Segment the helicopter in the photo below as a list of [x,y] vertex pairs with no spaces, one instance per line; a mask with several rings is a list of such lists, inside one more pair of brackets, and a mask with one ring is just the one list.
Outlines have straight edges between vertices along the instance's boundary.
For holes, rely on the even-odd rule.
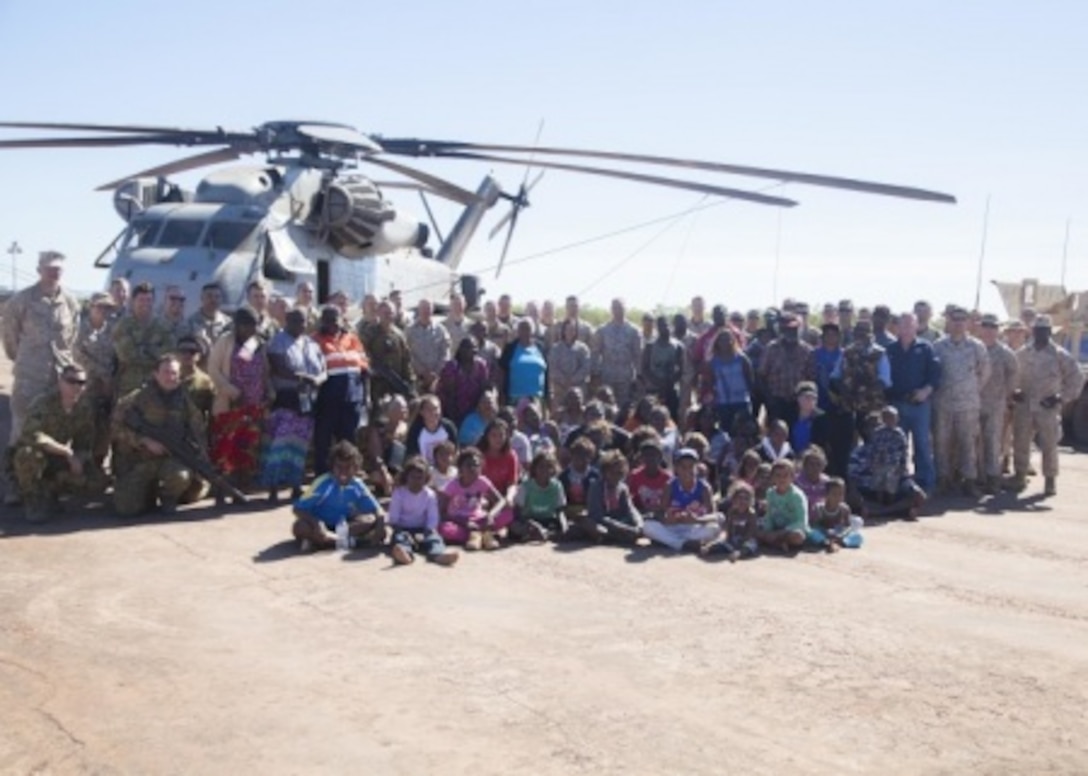
[[[126,226],[96,259],[94,266],[108,270],[108,284],[121,277],[133,284],[146,281],[158,288],[174,285],[195,298],[206,283],[218,283],[227,310],[244,303],[247,286],[260,280],[274,292],[292,299],[300,282],[310,282],[322,303],[337,290],[356,300],[369,293],[381,297],[399,289],[407,306],[427,297],[441,308],[459,287],[470,307],[476,306],[481,290],[479,277],[457,272],[466,250],[487,212],[502,199],[511,203],[508,211],[491,230],[491,238],[507,230],[496,274],[501,271],[518,219],[543,171],[553,170],[632,181],[777,207],[794,207],[799,203],[790,198],[692,180],[571,162],[584,159],[752,177],[924,201],[955,203],[954,196],[919,188],[840,177],[653,155],[582,149],[393,137],[364,133],[348,125],[315,121],[270,121],[246,131],[132,125],[38,122],[0,122],[0,129],[79,133],[73,136],[0,139],[0,149],[57,148],[103,148],[150,145],[214,148],[108,182],[96,190],[112,191],[114,208]],[[398,157],[435,158],[525,165],[525,177],[516,192],[506,192],[490,173],[472,190],[394,159]],[[235,161],[246,155],[264,155],[264,164],[241,164],[213,169],[189,192],[167,176]],[[464,207],[452,230],[442,236],[426,195],[452,200]],[[416,189],[430,218],[429,225],[387,199],[382,189]],[[406,178],[382,183],[359,170],[363,164]],[[530,182],[530,166],[541,171]]]

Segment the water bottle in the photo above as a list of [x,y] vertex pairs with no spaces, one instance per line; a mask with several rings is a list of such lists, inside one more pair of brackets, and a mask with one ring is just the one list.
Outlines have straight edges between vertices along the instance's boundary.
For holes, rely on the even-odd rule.
[[309,386],[304,384],[299,387],[299,396],[300,414],[307,415],[311,414],[312,408],[312,395]]
[[350,549],[350,542],[349,527],[346,520],[342,520],[337,523],[335,531],[336,533],[336,549],[343,551]]

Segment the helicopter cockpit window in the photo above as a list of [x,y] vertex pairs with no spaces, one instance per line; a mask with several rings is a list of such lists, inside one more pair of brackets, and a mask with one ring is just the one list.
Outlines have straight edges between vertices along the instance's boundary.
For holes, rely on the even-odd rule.
[[229,251],[242,250],[252,250],[254,246],[254,235],[257,224],[253,222],[233,221],[212,221],[209,227],[205,242],[208,247],[216,249]]
[[190,219],[168,219],[157,242],[157,247],[166,248],[173,248],[192,247],[197,245],[204,230],[205,221]]
[[162,224],[162,220],[150,219],[139,219],[132,222],[128,239],[128,243],[127,247],[147,247],[153,245],[156,237]]

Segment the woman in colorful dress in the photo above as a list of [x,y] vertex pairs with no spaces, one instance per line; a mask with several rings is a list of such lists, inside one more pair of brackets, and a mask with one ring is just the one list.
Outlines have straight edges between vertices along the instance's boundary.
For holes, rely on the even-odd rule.
[[269,504],[279,504],[279,488],[290,487],[292,501],[300,498],[307,453],[313,438],[313,402],[317,389],[327,377],[325,360],[317,344],[305,333],[306,313],[300,309],[292,309],[285,315],[285,328],[274,336],[268,347],[272,385],[275,395],[266,427],[268,442],[262,470],[262,484],[269,489]]
[[[261,441],[266,406],[270,395],[269,369],[266,344],[257,334],[257,320],[252,311],[241,307],[233,315],[233,331],[225,334],[216,342],[209,359],[209,374],[215,386],[216,394],[212,409],[210,444],[212,462],[242,490],[251,485],[259,470]],[[217,502],[223,502],[223,494],[217,494]]]
[[436,390],[446,417],[459,428],[466,416],[475,410],[484,392],[492,387],[492,379],[487,361],[478,355],[476,344],[471,337],[464,337],[456,346],[454,357],[447,362],[440,371]]

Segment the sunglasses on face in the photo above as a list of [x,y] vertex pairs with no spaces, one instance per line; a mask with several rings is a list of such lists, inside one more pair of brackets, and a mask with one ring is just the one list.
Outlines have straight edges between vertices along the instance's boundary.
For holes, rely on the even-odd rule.
[[71,385],[79,386],[83,386],[86,384],[86,380],[82,380],[71,378],[65,378],[65,382]]
[[170,296],[168,301],[175,302],[185,302],[187,297],[182,296]]

